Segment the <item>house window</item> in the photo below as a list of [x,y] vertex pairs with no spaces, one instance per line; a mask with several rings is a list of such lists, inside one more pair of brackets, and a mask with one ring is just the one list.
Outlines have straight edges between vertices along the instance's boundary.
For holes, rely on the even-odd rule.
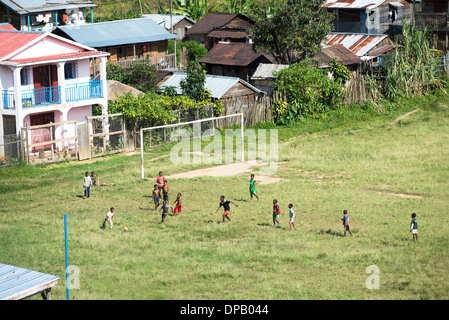
[[25,67],[21,69],[20,73],[21,81],[21,85],[27,85],[31,84],[30,69],[29,67]]
[[78,63],[75,61],[71,62],[66,62],[64,66],[65,79],[74,79],[78,78]]

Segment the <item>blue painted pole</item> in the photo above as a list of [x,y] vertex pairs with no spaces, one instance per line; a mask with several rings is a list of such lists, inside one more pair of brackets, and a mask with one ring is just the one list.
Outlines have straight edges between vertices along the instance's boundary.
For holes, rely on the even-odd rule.
[[69,291],[69,280],[68,265],[69,267],[68,260],[68,250],[67,231],[67,214],[64,214],[64,219],[65,237],[65,249],[66,267],[66,286],[67,296],[67,300],[70,300]]
[[55,25],[56,29],[58,26],[58,13],[59,12],[55,11]]
[[91,9],[91,23],[94,23],[93,10],[92,6]]
[[27,18],[28,31],[32,30],[30,28],[30,15],[28,15]]

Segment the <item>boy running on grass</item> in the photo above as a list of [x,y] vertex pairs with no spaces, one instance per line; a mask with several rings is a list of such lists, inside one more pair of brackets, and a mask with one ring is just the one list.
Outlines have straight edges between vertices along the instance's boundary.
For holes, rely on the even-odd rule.
[[159,171],[159,175],[156,179],[157,181],[157,185],[160,193],[160,197],[162,195],[164,184],[165,177],[163,175],[162,171]]
[[238,207],[238,205],[231,201],[225,200],[225,198],[226,197],[222,196],[220,197],[220,201],[218,209],[216,210],[216,214],[217,213],[219,209],[223,206],[224,210],[223,217],[223,222],[225,222],[225,218],[231,221],[231,220],[228,216],[229,210],[230,212],[230,208],[229,204],[231,203],[237,207]]
[[173,208],[165,203],[167,202],[165,201],[163,201],[163,204],[159,210],[160,212],[162,209],[162,219],[160,223],[161,225],[164,222],[166,217],[168,213],[168,211],[170,208],[173,214]]
[[349,222],[348,211],[346,210],[343,211],[344,215],[344,216],[342,220],[343,220],[344,232],[344,238],[346,235],[346,233],[348,230],[352,237],[352,233],[349,226]]
[[294,222],[295,214],[293,208],[293,204],[289,204],[288,209],[289,207],[289,220],[290,230],[292,231],[294,227]]
[[175,201],[172,205],[176,204],[174,211],[174,215],[176,215],[176,213],[181,213],[182,206],[182,202],[181,193],[178,193],[177,195],[177,199]]
[[277,199],[274,199],[273,202],[273,223],[275,228],[276,226],[276,221],[278,225],[277,227],[281,227],[280,223],[278,219],[279,219],[280,210]]
[[253,198],[253,194],[257,199],[259,203],[260,201],[260,200],[256,193],[256,181],[254,179],[254,174],[251,174],[250,179],[249,192],[250,190],[250,202],[252,202]]
[[107,223],[108,224],[109,224],[111,230],[113,227],[113,218],[115,209],[112,206],[107,214],[104,221],[102,228],[105,228]]
[[160,197],[161,193],[159,189],[158,188],[157,183],[156,185],[155,183],[154,188],[152,195],[153,201],[155,205],[155,210],[157,210],[157,209],[160,204]]
[[412,213],[411,217],[412,217],[410,228],[410,232],[412,232],[413,236],[413,242],[417,241],[418,239],[418,226],[416,217],[416,213]]

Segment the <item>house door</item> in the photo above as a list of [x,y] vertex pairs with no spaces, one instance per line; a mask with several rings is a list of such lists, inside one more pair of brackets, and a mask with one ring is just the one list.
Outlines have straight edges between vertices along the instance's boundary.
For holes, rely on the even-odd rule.
[[56,87],[58,86],[57,69],[55,65],[47,65],[34,68],[33,67],[34,88],[34,93],[35,105],[46,105],[51,103],[55,103],[59,102],[59,91]]
[[[3,125],[3,135],[4,143],[13,142],[17,141],[16,126],[16,117],[9,115],[2,115]],[[4,144],[4,156],[6,160],[13,158],[18,158],[19,156],[18,148],[17,144]]]
[[[31,130],[31,144],[33,144],[47,141],[51,141],[51,130],[54,130],[55,127],[46,128],[36,129]],[[49,124],[50,122],[55,123],[54,112],[50,112],[48,113],[38,114],[34,115],[30,115],[30,125],[33,126],[38,125]],[[51,144],[46,145],[33,147],[32,152],[35,152],[39,150],[47,150],[51,149]],[[53,132],[54,137],[54,131]]]

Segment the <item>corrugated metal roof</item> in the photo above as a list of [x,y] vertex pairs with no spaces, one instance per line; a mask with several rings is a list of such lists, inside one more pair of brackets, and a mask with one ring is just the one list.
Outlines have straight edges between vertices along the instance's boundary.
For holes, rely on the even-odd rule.
[[57,284],[59,277],[27,269],[4,264],[0,264],[0,300],[13,300],[25,298],[35,289],[48,287],[49,288]]
[[331,33],[326,36],[327,40],[323,43],[323,47],[341,44],[348,49],[360,57],[364,56],[368,52],[376,46],[381,41],[388,37],[387,35],[374,35],[364,34],[342,33]]
[[[212,98],[219,99],[223,97],[233,86],[239,82],[251,89],[257,93],[263,93],[263,92],[245,81],[239,78],[235,77],[219,76],[215,75],[206,75],[206,79],[204,87],[212,92]],[[187,74],[183,72],[173,72],[173,75],[169,78],[161,85],[160,84],[160,88],[172,86],[176,88],[178,94],[182,95],[182,90],[180,86],[181,80],[186,78]]]
[[358,56],[348,49],[341,44],[335,44],[335,45],[324,47],[322,51],[317,53],[313,58],[321,62],[321,67],[329,67],[329,63],[333,60],[331,59],[335,58],[339,64],[340,63],[344,65],[349,65],[361,63],[362,61]]
[[221,39],[222,38],[241,39],[245,39],[247,36],[247,32],[243,30],[233,30],[221,29],[217,29],[208,34],[207,36],[211,38],[217,38]]
[[44,0],[0,0],[0,2],[12,10],[20,14],[25,14],[29,13],[50,11],[59,10],[76,7],[78,8],[91,7],[96,7],[97,5],[93,3],[89,0],[50,0],[52,1]]
[[367,53],[367,56],[373,57],[377,57],[393,49],[394,49],[394,45],[385,45],[381,47],[371,51]]
[[[143,17],[151,19],[161,26],[168,30],[172,29],[171,28],[171,19],[170,15],[154,14],[144,14]],[[185,19],[194,24],[195,23],[193,20],[189,18],[185,15],[173,15],[172,18],[173,26],[177,26],[175,25],[184,19]]]
[[7,23],[0,23],[0,30],[12,31],[16,31],[17,29],[12,26],[11,24]]
[[0,44],[1,42],[0,51],[0,59],[1,59],[16,51],[27,44],[31,41],[36,39],[42,36],[44,34],[36,32],[16,31],[6,31],[2,30],[0,33]]
[[216,12],[208,13],[208,14],[198,21],[186,32],[187,35],[194,34],[208,34],[215,29],[222,28],[229,24],[233,20],[238,16],[241,20],[229,27],[233,29],[246,29],[255,23],[255,22],[248,17],[242,14],[238,13],[230,13]]
[[121,20],[88,24],[65,26],[60,26],[52,32],[62,36],[66,35],[75,41],[88,46],[97,48],[104,47],[150,42],[172,39],[178,38],[166,30],[151,19],[147,18],[139,18],[135,19]]
[[4,61],[8,64],[30,64],[40,62],[60,60],[75,60],[81,58],[87,58],[91,57],[106,56],[110,53],[98,51],[94,51],[84,51],[68,53],[52,55],[43,56],[31,58],[11,60]]
[[274,58],[265,52],[261,51],[256,54],[252,49],[252,44],[248,43],[234,42],[226,43],[220,42],[214,46],[203,58],[199,60],[202,63],[223,65],[234,66],[247,66],[258,58],[263,57],[264,62],[274,62]]
[[260,63],[254,74],[252,75],[251,80],[273,79],[274,79],[273,72],[275,71],[279,71],[285,68],[289,67],[289,65],[281,64],[268,64]]
[[388,0],[326,0],[326,1],[323,5],[324,7],[331,8],[357,9],[374,8],[378,7],[382,4]]

